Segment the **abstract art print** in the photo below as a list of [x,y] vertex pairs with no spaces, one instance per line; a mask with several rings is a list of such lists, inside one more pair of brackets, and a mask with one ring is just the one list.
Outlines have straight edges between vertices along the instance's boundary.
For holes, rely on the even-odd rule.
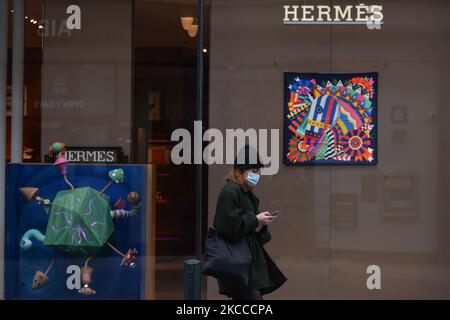
[[284,153],[283,160],[285,165],[293,166],[306,165],[377,165],[377,73],[340,74],[296,73],[285,72],[284,77],[285,101],[284,106]]

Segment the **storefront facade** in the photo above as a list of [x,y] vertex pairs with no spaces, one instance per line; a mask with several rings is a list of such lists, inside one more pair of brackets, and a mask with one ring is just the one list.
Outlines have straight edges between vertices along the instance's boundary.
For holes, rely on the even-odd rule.
[[[445,96],[449,88],[449,4],[445,1],[378,1],[373,5],[382,6],[383,22],[377,29],[362,24],[317,23],[289,24],[285,17],[293,18],[295,6],[311,5],[343,8],[360,5],[355,1],[297,1],[255,0],[169,1],[135,0],[95,1],[25,0],[23,22],[24,42],[14,35],[20,23],[14,21],[16,1],[8,1],[8,38],[7,89],[6,153],[6,162],[49,163],[48,149],[55,142],[64,142],[74,161],[117,167],[140,166],[145,169],[145,207],[141,238],[130,242],[143,242],[146,259],[142,277],[132,278],[146,283],[138,298],[159,299],[183,299],[183,260],[200,256],[205,232],[212,223],[218,195],[232,166],[228,164],[174,164],[171,152],[176,144],[172,133],[179,128],[187,129],[195,140],[195,121],[201,121],[202,129],[214,128],[225,134],[229,128],[268,130],[268,136],[258,136],[258,142],[266,140],[271,159],[277,158],[276,174],[263,176],[256,192],[261,201],[261,210],[280,210],[284,212],[271,227],[272,240],[266,247],[288,279],[285,285],[267,297],[274,299],[326,299],[373,298],[380,299],[449,299],[450,273],[448,180],[450,170],[447,164],[450,132],[445,122],[449,107]],[[286,72],[304,74],[377,74],[376,99],[376,163],[372,165],[318,165],[288,166],[284,160]],[[11,159],[12,142],[17,136],[13,103],[16,66],[15,44],[24,47],[23,74],[23,153],[21,161]],[[220,299],[215,278],[202,280],[203,298]],[[9,298],[32,297],[32,291],[22,290],[19,283],[6,288],[3,296]],[[47,261],[29,263],[21,261],[5,261],[5,265],[14,263],[32,276],[34,267],[46,269]],[[13,232],[6,223],[5,240]],[[62,261],[53,272],[65,271]],[[19,246],[6,248],[7,253],[19,250]],[[15,181],[9,167],[7,181]],[[12,204],[7,202],[6,217],[10,213]],[[271,140],[274,130],[279,132],[275,140]]]

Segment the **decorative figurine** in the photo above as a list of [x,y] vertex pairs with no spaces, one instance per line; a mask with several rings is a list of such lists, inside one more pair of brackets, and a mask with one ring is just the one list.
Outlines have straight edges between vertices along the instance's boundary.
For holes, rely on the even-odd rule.
[[[133,268],[136,263],[137,249],[129,249],[125,255],[108,241],[114,232],[116,220],[136,217],[139,213],[141,206],[139,194],[133,191],[128,194],[127,198],[132,207],[131,211],[124,209],[126,202],[121,197],[112,209],[109,196],[104,193],[113,183],[123,183],[125,179],[123,169],[116,169],[109,172],[110,182],[100,192],[90,187],[75,188],[67,177],[67,161],[64,155],[65,147],[64,143],[56,143],[51,146],[50,151],[56,159],[54,164],[59,170],[70,190],[59,191],[53,201],[39,197],[39,188],[27,187],[19,189],[28,203],[35,201],[44,206],[44,210],[49,216],[45,235],[35,229],[28,230],[21,238],[20,246],[24,251],[32,248],[32,239],[37,240],[47,246],[85,257],[86,260],[81,272],[83,286],[78,293],[88,296],[96,293],[89,285],[91,285],[93,269],[87,263],[106,245],[122,256],[121,266]],[[46,272],[37,271],[33,279],[32,288],[38,290],[49,283],[48,274],[55,260],[54,255]]]

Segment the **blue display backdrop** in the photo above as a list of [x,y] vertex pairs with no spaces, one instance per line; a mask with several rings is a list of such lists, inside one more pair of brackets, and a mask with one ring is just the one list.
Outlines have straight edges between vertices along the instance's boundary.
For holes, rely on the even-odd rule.
[[[85,258],[46,246],[41,242],[33,241],[33,247],[25,251],[20,248],[21,237],[28,229],[36,229],[45,234],[49,217],[45,212],[42,205],[35,201],[28,203],[21,194],[20,187],[39,187],[39,196],[53,201],[58,191],[70,189],[57,169],[52,165],[32,165],[10,164],[7,169],[7,203],[5,257],[5,299],[145,299],[145,269],[146,209],[145,205],[147,174],[146,166],[133,165],[115,166],[81,165],[69,165],[67,176],[75,188],[88,187],[101,191],[109,183],[108,171],[120,168],[124,170],[125,180],[122,184],[114,184],[104,193],[111,198],[111,207],[120,197],[126,200],[129,191],[135,191],[140,194],[142,205],[139,215],[134,218],[116,220],[115,231],[109,241],[124,254],[131,248],[138,249],[136,268],[127,268],[120,266],[123,258],[106,245],[101,249],[89,263],[94,269],[91,286],[97,293],[88,297],[78,293],[78,288],[73,288],[73,269],[84,265]],[[49,282],[46,286],[34,290],[31,286],[36,270],[45,272],[54,254],[56,254],[55,262],[48,274]],[[131,205],[127,203],[125,209],[131,209]]]

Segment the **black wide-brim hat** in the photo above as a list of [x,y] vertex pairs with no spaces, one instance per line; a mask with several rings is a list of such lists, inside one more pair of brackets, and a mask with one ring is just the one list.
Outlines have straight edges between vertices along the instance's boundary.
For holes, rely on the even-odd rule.
[[257,169],[265,167],[265,166],[261,161],[260,156],[256,150],[252,147],[247,144],[238,152],[234,162],[234,169],[244,170],[253,169]]

